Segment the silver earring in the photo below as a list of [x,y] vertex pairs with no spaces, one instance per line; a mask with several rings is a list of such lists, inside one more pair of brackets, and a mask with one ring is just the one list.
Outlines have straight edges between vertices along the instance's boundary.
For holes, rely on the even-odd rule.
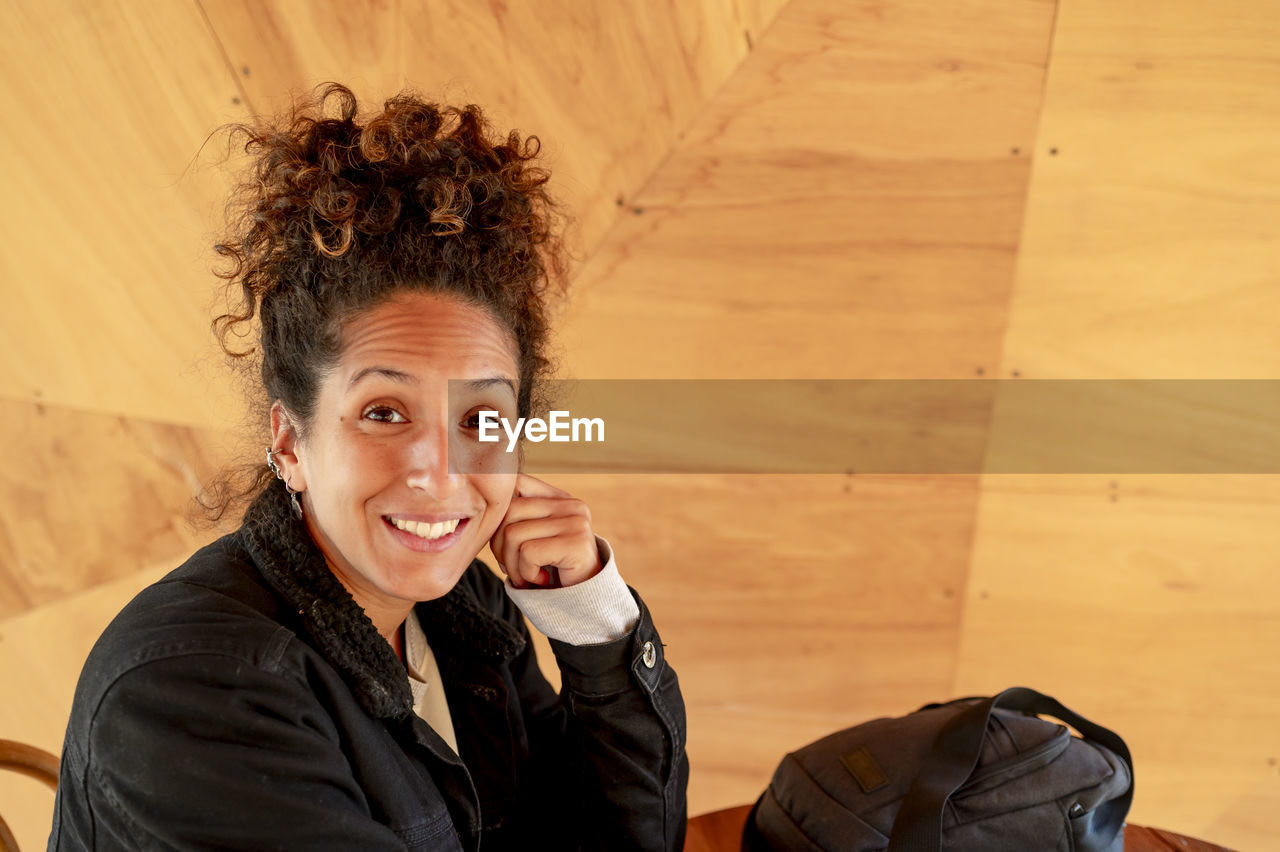
[[292,512],[296,519],[302,519],[303,513],[298,496],[300,492],[295,491],[287,480],[275,457],[279,451],[268,447],[266,453],[267,465],[277,478],[284,482],[286,490],[289,494]]
[[290,496],[291,507],[293,514],[296,519],[301,519],[303,514],[298,495],[302,492],[293,490],[290,483],[287,479],[284,483],[286,490]]
[[282,471],[275,457],[278,451],[268,447],[266,450],[266,458],[268,467],[277,478],[283,480],[284,478]]

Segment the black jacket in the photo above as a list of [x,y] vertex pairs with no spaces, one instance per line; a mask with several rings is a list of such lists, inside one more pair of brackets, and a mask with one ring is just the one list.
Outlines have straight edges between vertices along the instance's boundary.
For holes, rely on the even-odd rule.
[[291,519],[283,489],[270,489],[251,507],[240,530],[216,541],[134,599],[109,626],[91,652],[80,679],[66,735],[50,849],[278,849],[323,850],[681,849],[686,815],[685,712],[678,684],[643,601],[638,626],[625,638],[603,645],[577,647],[551,640],[563,678],[559,697],[540,673],[523,619],[492,572],[477,560],[447,596],[415,607],[441,671],[462,760],[413,712],[405,667],[324,563],[302,524]]

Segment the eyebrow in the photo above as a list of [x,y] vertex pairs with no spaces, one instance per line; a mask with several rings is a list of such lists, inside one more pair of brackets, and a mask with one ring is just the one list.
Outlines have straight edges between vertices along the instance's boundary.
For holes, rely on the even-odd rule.
[[[378,375],[402,384],[418,384],[417,377],[394,368],[382,366],[372,366],[361,369],[355,373],[348,383],[349,389],[365,378],[371,375]],[[513,396],[517,396],[515,384],[512,379],[504,376],[493,376],[465,382],[465,389],[472,392],[482,391],[491,387],[505,385],[510,391]]]
[[481,391],[497,385],[505,385],[510,391],[513,396],[517,395],[516,388],[514,382],[509,378],[501,376],[491,377],[473,380],[466,382],[465,387],[468,391]]
[[393,368],[382,366],[373,366],[358,370],[348,382],[349,389],[368,376],[373,375],[378,375],[402,384],[418,384],[418,379],[414,376]]

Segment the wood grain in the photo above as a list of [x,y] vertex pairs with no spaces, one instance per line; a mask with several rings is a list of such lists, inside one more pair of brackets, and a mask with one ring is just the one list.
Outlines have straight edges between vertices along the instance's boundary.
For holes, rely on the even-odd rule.
[[[1276,553],[1280,552],[1280,480],[1273,476],[1025,477],[985,477],[962,633],[956,694],[984,694],[1011,685],[1026,685],[1054,695],[1067,705],[1124,736],[1133,751],[1138,792],[1133,807],[1134,819],[1193,834],[1208,834],[1228,844],[1245,843],[1217,818],[1251,788],[1274,803],[1278,785],[1254,786],[1280,751],[1280,738],[1273,723],[1280,715],[1280,660],[1267,650],[1280,645],[1280,622],[1274,614]],[[1278,837],[1274,805],[1254,813],[1250,836],[1257,837],[1259,821]]]
[[0,769],[17,772],[45,783],[51,790],[56,791],[59,777],[59,757],[43,749],[24,743],[11,740],[0,740]]
[[401,4],[326,1],[302,4],[286,1],[200,0],[254,109],[274,113],[328,79],[349,82],[370,107],[407,86],[446,103],[481,103],[500,131],[512,126],[540,136],[553,176],[552,189],[576,222],[572,245],[579,257],[589,253],[667,153],[672,143],[750,52],[752,41],[766,31],[784,0],[677,2],[658,4],[636,0],[593,5],[569,0],[537,3],[410,2]]
[[691,806],[696,812],[755,796],[783,753],[833,728],[929,701],[949,688],[977,482],[969,477],[721,476],[572,475],[547,479],[588,503],[596,531],[612,543],[622,577],[642,592],[680,678],[690,720]]
[[566,369],[578,378],[960,378],[995,373],[1013,274],[1053,9],[1052,2],[998,6],[980,2],[949,3],[944,13],[930,3],[854,4],[795,0],[681,141],[583,269],[565,328]]
[[1106,0],[1071,0],[1060,5],[1003,360],[1024,377],[1280,378],[1280,292],[1274,271],[1280,266],[1280,243],[1270,237],[1280,216],[1280,169],[1273,154],[1280,132],[1280,5],[1252,0],[1231,0],[1211,7],[1189,0],[1111,3]]
[[22,205],[6,205],[0,217],[11,250],[0,256],[9,309],[0,318],[0,332],[10,343],[0,363],[0,395],[221,428],[235,424],[242,408],[207,327],[221,293],[211,272],[228,184],[240,165],[221,136],[202,148],[216,127],[248,116],[251,107],[272,112],[325,79],[349,80],[359,91],[385,97],[409,83],[493,105],[496,117],[542,134],[557,177],[556,193],[582,225],[578,247],[593,244],[617,215],[617,197],[631,197],[665,155],[670,143],[750,51],[746,33],[766,31],[780,1],[608,5],[589,13],[573,2],[558,11],[524,4],[324,3],[149,2],[105,5],[84,0],[11,0],[0,6],[0,22],[14,38],[0,63],[0,109],[21,117],[0,142],[6,184]]
[[[1272,150],[1280,139],[1280,8],[1247,0],[1208,7],[1192,2],[1114,4],[1095,0],[1060,2],[1000,373],[1028,378],[1280,378],[1280,293],[1273,270],[1280,264],[1280,243],[1258,236],[1280,217],[1280,195]],[[1134,819],[1245,848],[1272,848],[1280,837],[1280,745],[1273,723],[1280,715],[1277,615],[1280,514],[1275,476],[1166,476],[984,478],[955,692],[982,692],[1022,682],[1050,691],[1130,739],[1138,781]]]
[[[1053,12],[1053,4],[846,4],[793,0],[583,266],[562,335],[566,373],[573,378],[959,378],[995,372],[999,357]],[[964,587],[976,477],[617,477],[556,478],[555,483],[586,498],[605,536],[615,535],[621,570],[651,605],[684,689],[690,717],[691,806],[695,811],[754,798],[784,752],[856,718],[902,712],[944,693],[960,612],[953,597]]]
[[[738,852],[743,828],[750,813],[751,805],[739,805],[701,814],[690,819],[683,852]],[[1124,828],[1124,847],[1127,852],[1166,852],[1170,850],[1184,850],[1188,852],[1227,852],[1227,848],[1213,843],[1146,826],[1127,824]]]
[[186,555],[217,532],[190,526],[187,513],[191,499],[235,448],[229,435],[185,427],[73,410],[55,406],[0,399],[0,445],[10,448],[0,469],[0,619],[136,571],[159,560]]
[[11,202],[0,207],[5,246],[0,257],[6,308],[0,315],[0,396],[186,423],[233,423],[241,410],[208,333],[212,294],[210,231],[226,188],[223,173],[196,155],[214,127],[243,113],[234,83],[193,4],[163,2],[104,4],[87,0],[11,0],[0,5],[0,24],[11,37],[0,61],[0,110],[11,118],[0,142],[0,170]]

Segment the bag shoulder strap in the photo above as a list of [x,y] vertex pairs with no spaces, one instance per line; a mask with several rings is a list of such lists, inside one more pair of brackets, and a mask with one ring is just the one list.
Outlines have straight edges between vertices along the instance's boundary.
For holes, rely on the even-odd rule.
[[942,819],[946,801],[972,774],[980,756],[989,718],[994,709],[999,708],[1051,716],[1065,722],[1080,732],[1085,740],[1106,747],[1123,759],[1129,769],[1131,782],[1126,794],[1108,805],[1099,828],[1108,833],[1120,831],[1133,798],[1134,790],[1131,755],[1124,741],[1113,732],[1075,713],[1053,698],[1028,688],[1013,687],[973,705],[955,716],[940,729],[930,754],[908,791],[895,819],[887,852],[939,852],[941,845]]

